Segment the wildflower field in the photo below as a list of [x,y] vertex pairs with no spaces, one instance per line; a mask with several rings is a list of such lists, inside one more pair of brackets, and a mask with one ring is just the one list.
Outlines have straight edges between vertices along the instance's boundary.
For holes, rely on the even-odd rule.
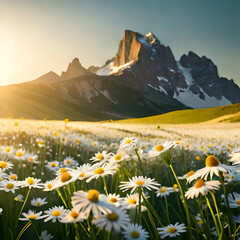
[[240,177],[240,124],[236,123],[211,124],[165,125],[109,123],[72,122],[67,119],[63,121],[32,121],[23,119],[17,120],[1,119],[0,127],[0,239],[70,239],[125,239],[130,240],[143,239],[240,239],[240,189],[239,185]]

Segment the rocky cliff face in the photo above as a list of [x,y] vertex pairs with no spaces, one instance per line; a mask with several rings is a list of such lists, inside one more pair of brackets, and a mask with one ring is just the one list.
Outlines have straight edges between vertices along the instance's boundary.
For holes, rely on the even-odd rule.
[[[156,95],[156,91],[169,97],[176,99],[185,105],[194,108],[211,107],[225,105],[237,102],[240,102],[240,89],[234,82],[224,78],[219,77],[217,69],[213,62],[205,56],[201,57],[192,52],[181,57],[180,61],[176,61],[170,48],[162,44],[151,32],[144,35],[131,31],[126,30],[123,38],[120,42],[118,52],[113,60],[109,62],[95,73],[99,75],[113,75],[124,85],[136,89],[148,98],[152,98],[151,94]],[[160,101],[155,97],[156,102]]]

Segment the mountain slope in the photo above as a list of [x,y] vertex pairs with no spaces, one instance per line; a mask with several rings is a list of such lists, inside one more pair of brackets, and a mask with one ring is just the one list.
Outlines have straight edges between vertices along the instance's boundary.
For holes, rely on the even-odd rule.
[[[211,108],[197,109],[191,109],[175,111],[155,116],[143,118],[131,119],[123,120],[119,121],[119,123],[123,123],[156,124],[178,124],[197,123],[204,122],[208,121],[213,123],[216,122],[223,122],[224,120],[232,122],[240,120],[239,116],[240,112],[240,103],[224,106]],[[214,119],[219,119],[215,122]],[[230,119],[227,118],[231,115]]]
[[169,109],[175,110],[184,108],[184,105],[175,106],[174,102],[160,105],[155,104],[154,102],[147,99],[138,91],[124,86],[111,77],[104,77],[98,76],[90,72],[84,72],[81,76],[71,79],[56,82],[51,84],[39,83],[27,83],[0,87],[0,91],[4,94],[0,94],[0,117],[11,117],[20,118],[18,117],[41,119],[45,117],[49,119],[60,119],[69,118],[73,120],[105,120],[111,118],[116,119],[147,116],[162,113]]
[[192,108],[201,108],[219,106],[240,102],[240,88],[231,80],[219,77],[217,68],[212,61],[204,56],[200,57],[192,52],[181,57],[180,61],[176,61],[170,48],[163,45],[151,32],[145,35],[140,34],[132,31],[126,30],[123,38],[120,42],[118,52],[113,60],[109,62],[104,66],[95,72],[99,75],[113,75],[123,84],[138,90],[148,98],[151,97],[153,91],[157,91],[162,93],[171,98],[173,98]]

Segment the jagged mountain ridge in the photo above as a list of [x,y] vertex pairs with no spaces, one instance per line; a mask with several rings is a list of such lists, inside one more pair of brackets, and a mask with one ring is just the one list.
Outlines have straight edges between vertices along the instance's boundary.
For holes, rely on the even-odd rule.
[[240,102],[240,89],[234,82],[224,78],[219,77],[217,68],[212,61],[204,56],[200,57],[191,51],[187,55],[183,55],[179,61],[176,61],[170,48],[163,45],[151,32],[145,35],[126,30],[123,38],[120,42],[118,52],[113,60],[101,68],[96,71],[96,74],[103,75],[113,75],[117,77],[122,84],[137,89],[147,97],[151,97],[151,91],[159,91],[168,96],[176,99],[187,106],[194,108],[212,107],[230,104]]
[[0,91],[4,93],[0,97],[0,117],[20,117],[40,119],[44,117],[51,119],[62,119],[67,117],[73,120],[103,120],[111,118],[115,119],[141,117],[158,114],[190,107],[194,108],[211,107],[240,102],[240,88],[232,81],[218,76],[217,68],[211,60],[205,57],[200,57],[192,52],[182,56],[180,60],[176,60],[170,48],[165,46],[151,33],[144,35],[131,31],[126,30],[123,38],[120,42],[118,51],[115,57],[107,61],[102,68],[92,66],[86,69],[80,64],[78,57],[69,63],[67,70],[62,72],[60,76],[53,72],[48,73],[33,81],[22,84],[0,87]]

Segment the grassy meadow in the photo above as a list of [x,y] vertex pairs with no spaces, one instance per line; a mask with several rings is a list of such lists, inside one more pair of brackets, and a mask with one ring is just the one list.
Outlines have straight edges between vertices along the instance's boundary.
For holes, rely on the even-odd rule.
[[[240,194],[239,187],[240,175],[239,171],[240,155],[240,123],[228,119],[237,119],[240,105],[237,104],[232,107],[221,107],[216,110],[183,110],[180,115],[175,112],[149,118],[111,122],[90,122],[50,121],[0,119],[0,239],[70,239],[132,239],[240,239]],[[222,121],[222,117],[227,114],[232,116]],[[192,119],[190,124],[186,124],[187,119]],[[202,114],[198,111],[209,111]],[[174,124],[177,118],[179,124]]]

